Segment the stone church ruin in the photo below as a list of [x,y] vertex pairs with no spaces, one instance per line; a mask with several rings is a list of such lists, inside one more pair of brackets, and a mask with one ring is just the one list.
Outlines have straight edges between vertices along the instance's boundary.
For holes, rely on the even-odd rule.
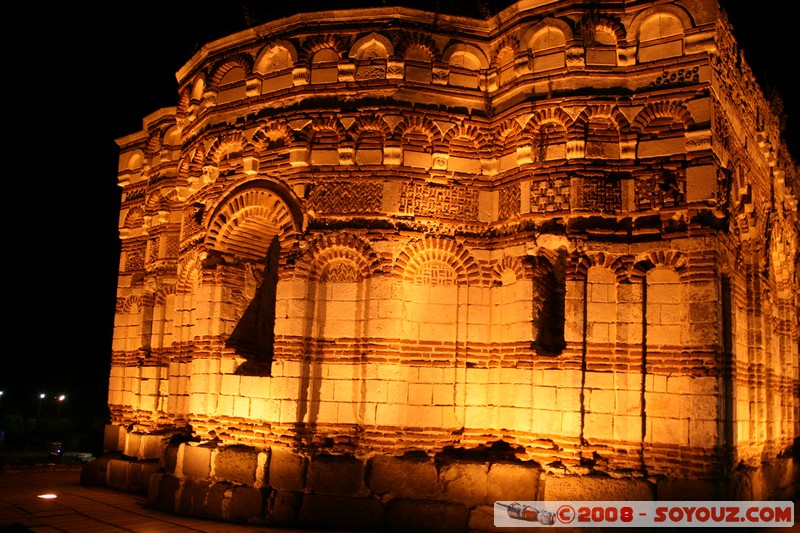
[[157,509],[194,516],[295,527],[379,530],[491,530],[494,500],[761,499],[791,497],[797,487],[798,389],[798,172],[780,135],[779,122],[738,47],[725,14],[713,0],[632,3],[523,0],[484,20],[392,7],[301,14],[260,25],[205,45],[179,70],[177,104],[145,116],[142,130],[120,139],[121,250],[104,456],[84,469],[83,482],[142,492]]

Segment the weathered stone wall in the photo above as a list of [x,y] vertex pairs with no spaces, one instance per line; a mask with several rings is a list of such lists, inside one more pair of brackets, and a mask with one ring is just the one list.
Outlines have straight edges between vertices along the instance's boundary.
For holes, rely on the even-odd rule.
[[789,496],[797,475],[797,465],[787,458],[769,468],[737,474],[741,481],[734,486],[718,481],[671,477],[642,479],[614,478],[607,476],[565,476],[554,472],[546,474],[535,461],[521,461],[505,446],[494,446],[470,453],[448,450],[431,457],[423,453],[408,453],[402,456],[375,455],[370,457],[306,452],[275,447],[270,449],[190,443],[170,444],[166,438],[140,437],[163,449],[160,463],[124,456],[99,458],[84,469],[83,483],[147,494],[149,507],[188,516],[274,526],[362,531],[495,531],[492,508],[495,501],[677,500],[760,499]]
[[[179,104],[146,117],[143,131],[119,140],[122,250],[109,393],[112,416],[106,449],[151,462],[167,452],[150,439],[179,433],[212,446],[185,446],[150,486],[153,503],[164,508],[186,489],[179,513],[214,505],[216,516],[236,520],[260,501],[259,517],[304,524],[303,503],[350,498],[367,519],[407,525],[404,516],[447,515],[456,524],[472,524],[490,492],[454,496],[446,472],[463,464],[478,486],[488,486],[492,471],[508,463],[535,473],[540,497],[602,493],[633,498],[660,497],[687,486],[700,495],[776,495],[792,484],[769,470],[788,463],[800,433],[798,389],[798,265],[797,170],[780,141],[778,122],[735,46],[729,26],[713,1],[605,6],[589,14],[580,3],[565,0],[557,18],[550,7],[521,3],[486,21],[444,16],[435,25],[430,14],[401,8],[337,12],[335,16],[297,15],[207,45],[179,71]],[[407,494],[370,475],[411,452],[431,473],[430,494]],[[285,486],[271,484],[271,456],[289,453],[298,467]],[[115,463],[112,486],[153,471]],[[496,445],[512,451],[512,457],[476,459]],[[344,477],[331,482],[316,481],[338,466]],[[235,504],[220,481],[242,487]]]

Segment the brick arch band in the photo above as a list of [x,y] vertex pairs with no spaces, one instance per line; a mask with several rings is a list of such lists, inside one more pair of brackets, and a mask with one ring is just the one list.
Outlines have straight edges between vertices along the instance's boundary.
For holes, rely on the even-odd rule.
[[359,237],[351,234],[343,233],[332,233],[321,236],[310,243],[304,255],[297,263],[294,269],[294,277],[300,279],[307,279],[314,282],[319,281],[326,267],[337,261],[345,260],[351,263],[358,273],[361,279],[365,279],[380,271],[380,259],[367,242]]
[[409,281],[415,278],[421,266],[427,261],[436,260],[449,265],[456,274],[455,284],[474,284],[480,282],[480,268],[474,259],[464,247],[453,240],[440,237],[428,237],[423,239],[412,241],[398,257],[393,268],[393,276]]
[[260,260],[264,258],[273,238],[277,236],[282,248],[289,238],[300,234],[303,219],[298,204],[292,200],[287,191],[282,191],[278,184],[264,180],[258,180],[241,186],[227,195],[212,212],[205,241],[206,249],[229,253],[245,259]]

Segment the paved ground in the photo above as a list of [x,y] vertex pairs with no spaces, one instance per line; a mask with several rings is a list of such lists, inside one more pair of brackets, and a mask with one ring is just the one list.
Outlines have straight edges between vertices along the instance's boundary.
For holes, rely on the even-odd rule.
[[[78,533],[135,532],[146,533],[201,532],[205,533],[274,532],[287,533],[291,530],[232,524],[177,516],[144,508],[145,497],[96,487],[79,485],[80,467],[60,468],[56,470],[41,472],[20,470],[0,472],[0,533],[54,533],[59,532]],[[56,494],[56,499],[42,499],[37,496],[46,493]]]

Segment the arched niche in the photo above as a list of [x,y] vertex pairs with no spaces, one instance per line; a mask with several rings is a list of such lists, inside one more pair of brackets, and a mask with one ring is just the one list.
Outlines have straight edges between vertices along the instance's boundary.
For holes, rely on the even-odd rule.
[[179,127],[173,126],[168,128],[164,134],[163,141],[163,146],[168,147],[180,147],[180,132]]
[[385,59],[389,56],[394,54],[394,48],[390,40],[384,36],[374,32],[355,41],[349,52],[349,57],[358,61],[369,61],[379,59]]
[[671,57],[677,57],[684,54],[684,39],[685,31],[693,25],[688,13],[680,7],[672,5],[664,5],[645,10],[636,17],[632,23],[628,35],[635,35],[638,42],[637,59],[640,63],[655,61]]
[[597,26],[594,30],[592,42],[587,44],[585,52],[585,61],[588,66],[617,66],[617,37],[613,30],[606,26]]
[[355,61],[355,80],[385,79],[387,70],[387,60],[390,55],[393,55],[393,47],[390,41],[385,37],[374,32],[356,41],[349,54]]
[[270,92],[288,88],[293,86],[293,70],[299,56],[294,46],[286,40],[276,40],[264,47],[258,54],[254,67],[254,72],[263,76],[262,93]]
[[142,150],[136,149],[120,157],[119,171],[137,172],[141,170],[144,164],[145,158],[144,152]]
[[562,30],[553,26],[545,26],[532,37],[530,44],[530,48],[533,54],[533,71],[537,72],[564,67],[566,59],[566,39]]
[[502,86],[510,82],[515,78],[515,68],[516,48],[508,44],[501,47],[495,56],[493,64],[497,71],[498,79],[498,85]]
[[452,85],[471,88],[479,88],[479,72],[484,69],[487,69],[489,65],[488,59],[481,49],[473,45],[465,43],[458,43],[449,47],[445,52],[443,56],[443,61],[448,64],[450,69],[449,82]]
[[198,103],[202,101],[206,86],[206,81],[204,75],[199,75],[195,80],[192,85],[190,98],[192,103]]
[[243,99],[246,97],[246,88],[245,83],[246,73],[244,67],[237,65],[226,72],[220,79],[218,86],[217,104],[223,104]]
[[406,54],[405,59],[405,78],[407,81],[423,83],[430,83],[432,78],[432,55],[429,50],[421,46],[417,46],[409,49]]
[[207,230],[204,243],[206,254],[202,268],[209,272],[210,287],[197,296],[197,306],[212,306],[221,310],[219,315],[211,318],[212,326],[228,334],[224,346],[246,360],[235,371],[240,374],[253,375],[269,375],[274,354],[275,330],[278,286],[290,241],[302,230],[298,203],[280,183],[264,180],[254,180],[224,193],[205,223]]
[[338,64],[340,60],[340,55],[333,47],[327,47],[316,51],[311,57],[311,84],[334,83],[338,81]]
[[566,66],[566,43],[573,38],[572,30],[565,22],[554,18],[546,18],[523,33],[521,44],[523,50],[528,50],[532,57],[532,68],[534,72],[538,72],[560,68]]
[[401,41],[396,49],[396,53],[401,56],[404,62],[405,73],[404,74],[406,81],[422,83],[431,83],[432,79],[432,66],[438,55],[438,48],[430,36],[417,34],[410,34],[405,40]]

